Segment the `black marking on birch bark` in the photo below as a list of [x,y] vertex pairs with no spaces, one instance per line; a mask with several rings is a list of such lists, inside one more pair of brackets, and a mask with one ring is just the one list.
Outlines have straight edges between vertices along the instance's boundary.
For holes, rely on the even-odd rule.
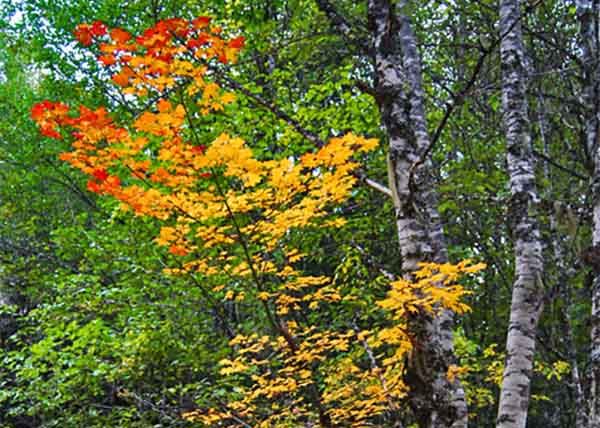
[[519,0],[500,0],[501,59],[503,116],[506,138],[507,164],[510,180],[511,199],[509,206],[509,217],[515,241],[515,278],[512,295],[510,316],[506,347],[506,359],[501,390],[497,421],[497,428],[525,428],[527,418],[537,325],[543,304],[542,294],[543,288],[542,276],[543,268],[541,239],[536,217],[536,207],[539,203],[535,182],[534,162],[532,153],[526,94],[527,65],[519,21],[521,16]]
[[[408,177],[409,169],[419,158],[419,154],[429,143],[423,105],[423,92],[421,85],[420,59],[416,47],[416,41],[408,19],[395,11],[390,0],[369,0],[369,29],[373,33],[376,100],[380,110],[382,122],[388,134],[390,146],[389,155],[390,188],[394,195],[403,271],[408,278],[421,261],[447,262],[447,257],[431,170],[431,162],[426,161],[416,170],[414,183],[409,183]],[[409,321],[409,327],[416,341],[414,351],[407,363],[406,381],[410,388],[409,402],[419,426],[431,428],[465,428],[467,417],[466,403],[459,382],[449,383],[446,377],[448,366],[453,363],[452,334],[449,328],[452,322],[450,314],[443,311],[438,317],[416,316]]]

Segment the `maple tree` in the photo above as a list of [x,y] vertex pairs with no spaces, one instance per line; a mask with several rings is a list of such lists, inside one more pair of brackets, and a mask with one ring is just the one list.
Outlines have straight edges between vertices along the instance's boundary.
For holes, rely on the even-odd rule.
[[[461,300],[467,292],[456,282],[461,275],[480,271],[485,265],[466,262],[455,264],[424,263],[409,277],[389,282],[390,290],[376,303],[386,315],[379,325],[358,327],[354,316],[333,327],[327,324],[328,314],[360,300],[361,296],[347,290],[330,275],[308,275],[300,266],[307,255],[295,247],[291,234],[303,229],[341,227],[345,220],[332,209],[348,199],[357,180],[354,172],[362,155],[377,147],[378,141],[349,134],[334,138],[304,155],[278,158],[266,152],[258,156],[244,140],[225,134],[208,139],[197,125],[197,118],[223,110],[236,99],[235,94],[220,89],[217,66],[235,62],[244,43],[242,35],[228,40],[208,16],[191,20],[175,19],[160,21],[136,37],[119,28],[111,29],[101,22],[79,25],[74,34],[82,45],[95,47],[98,61],[109,71],[112,81],[123,95],[131,98],[142,110],[130,124],[118,124],[105,108],[72,110],[61,102],[43,101],[32,108],[31,115],[45,137],[70,140],[72,149],[59,157],[88,176],[87,190],[120,200],[122,209],[162,222],[156,245],[167,247],[174,260],[164,272],[171,275],[200,274],[206,300],[218,314],[226,301],[244,302],[262,308],[256,316],[266,318],[269,328],[259,332],[237,331],[227,327],[231,357],[218,361],[221,378],[214,385],[226,386],[226,401],[202,403],[203,409],[181,413],[184,419],[209,424],[226,423],[232,426],[285,426],[317,420],[323,426],[345,425],[362,426],[388,412],[405,412],[403,401],[410,391],[404,380],[405,365],[418,345],[408,323],[409,316],[435,317],[442,309],[464,314],[469,308]],[[447,375],[451,383],[466,369],[450,365]]]

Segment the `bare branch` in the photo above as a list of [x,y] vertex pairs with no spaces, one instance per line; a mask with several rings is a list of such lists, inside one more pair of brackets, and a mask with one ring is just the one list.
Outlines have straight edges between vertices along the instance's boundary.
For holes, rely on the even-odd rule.
[[239,91],[259,105],[265,108],[292,127],[300,134],[308,140],[312,142],[315,146],[320,147],[324,146],[325,142],[314,133],[303,127],[300,123],[274,104],[264,99],[259,95],[252,92],[238,82],[227,76],[221,75],[220,77],[216,77],[217,82],[223,86],[227,86],[231,89]]

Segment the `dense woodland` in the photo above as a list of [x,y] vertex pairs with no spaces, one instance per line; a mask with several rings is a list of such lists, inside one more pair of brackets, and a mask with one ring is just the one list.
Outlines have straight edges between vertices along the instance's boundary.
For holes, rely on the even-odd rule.
[[0,427],[346,427],[451,428],[600,427],[600,0],[218,0],[0,0]]

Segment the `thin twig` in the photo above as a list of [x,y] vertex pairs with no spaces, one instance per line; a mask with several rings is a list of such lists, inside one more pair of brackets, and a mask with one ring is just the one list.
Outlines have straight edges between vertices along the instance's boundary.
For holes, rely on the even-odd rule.
[[536,150],[532,150],[533,155],[545,161],[551,165],[577,178],[581,180],[588,180],[588,178],[556,162],[549,157],[542,153]]

